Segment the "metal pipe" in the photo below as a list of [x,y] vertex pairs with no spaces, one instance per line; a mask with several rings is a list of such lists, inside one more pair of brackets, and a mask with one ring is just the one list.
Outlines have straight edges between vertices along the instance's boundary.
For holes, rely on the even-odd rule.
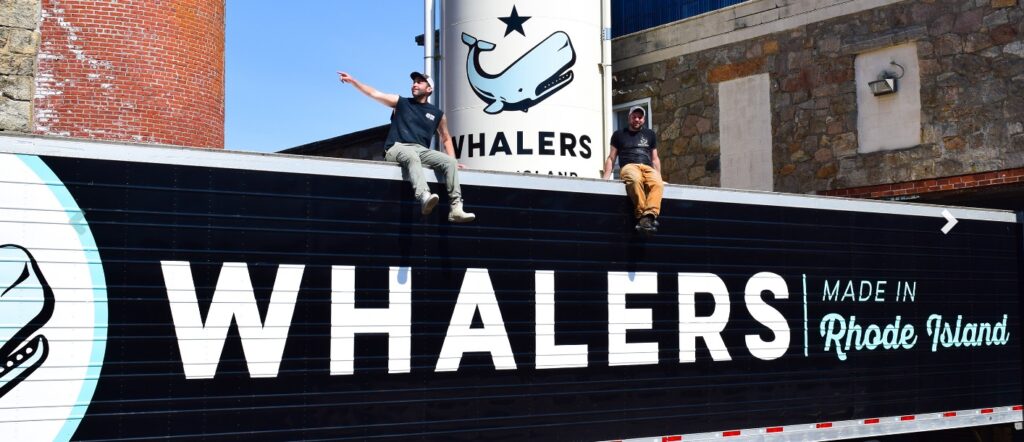
[[435,74],[435,86],[441,86],[440,94],[435,93],[437,102],[434,104],[439,107],[442,111],[446,111],[446,95],[443,84],[447,75],[447,71],[444,62],[444,53],[446,49],[446,22],[445,18],[446,4],[446,0],[436,0],[435,7],[437,13],[433,15],[439,18],[438,46],[434,56],[436,69]]
[[609,144],[613,129],[612,94],[612,68],[611,45],[611,0],[601,0],[601,36],[602,40],[601,55],[602,87],[603,141],[601,141],[603,148],[604,155],[601,162],[602,166],[609,153]]
[[436,92],[437,80],[434,76],[434,8],[435,0],[424,0],[424,63],[423,74],[427,75],[434,82],[435,88],[434,92],[429,98],[429,102],[433,104],[437,104],[437,94]]

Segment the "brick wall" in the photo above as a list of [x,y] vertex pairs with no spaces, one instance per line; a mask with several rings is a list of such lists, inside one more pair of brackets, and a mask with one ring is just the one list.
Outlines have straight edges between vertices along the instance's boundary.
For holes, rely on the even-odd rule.
[[224,96],[224,0],[120,0],[42,0],[40,45],[37,62],[34,123],[36,133],[70,137],[215,148],[223,148]]
[[820,192],[824,195],[857,198],[888,198],[967,189],[1007,184],[1024,183],[1024,168],[1012,169],[972,174],[891,184],[840,189]]

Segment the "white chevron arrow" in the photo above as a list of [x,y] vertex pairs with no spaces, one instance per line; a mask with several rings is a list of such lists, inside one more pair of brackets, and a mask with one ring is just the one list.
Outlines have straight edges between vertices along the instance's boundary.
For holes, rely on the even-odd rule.
[[942,215],[948,222],[941,228],[942,234],[948,234],[954,227],[958,222],[958,221],[947,209],[943,209]]

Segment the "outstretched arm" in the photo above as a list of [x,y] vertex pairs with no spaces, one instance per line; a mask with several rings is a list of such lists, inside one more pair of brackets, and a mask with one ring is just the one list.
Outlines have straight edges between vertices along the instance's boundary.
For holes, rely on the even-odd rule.
[[617,149],[613,146],[609,146],[609,155],[606,159],[602,175],[603,179],[610,179],[614,162],[617,155]]
[[396,107],[399,99],[399,95],[383,93],[370,86],[360,82],[347,73],[338,71],[339,79],[342,83],[348,83],[353,85],[358,90],[369,97],[382,104],[392,108]]
[[[445,152],[452,157],[458,159],[455,154],[451,138],[447,125],[447,119],[446,115],[443,115],[437,129],[437,135],[439,140],[442,144]],[[462,170],[465,166],[459,163],[458,168]]]

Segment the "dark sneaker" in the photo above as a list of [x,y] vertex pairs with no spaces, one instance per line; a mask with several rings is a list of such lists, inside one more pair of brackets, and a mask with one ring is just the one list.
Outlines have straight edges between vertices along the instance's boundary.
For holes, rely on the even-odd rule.
[[658,221],[654,215],[648,214],[643,218],[647,218],[651,227],[649,233],[653,233],[657,232],[659,225]]
[[650,233],[656,231],[656,228],[652,224],[652,217],[646,215],[641,217],[635,227],[638,232],[645,233]]

